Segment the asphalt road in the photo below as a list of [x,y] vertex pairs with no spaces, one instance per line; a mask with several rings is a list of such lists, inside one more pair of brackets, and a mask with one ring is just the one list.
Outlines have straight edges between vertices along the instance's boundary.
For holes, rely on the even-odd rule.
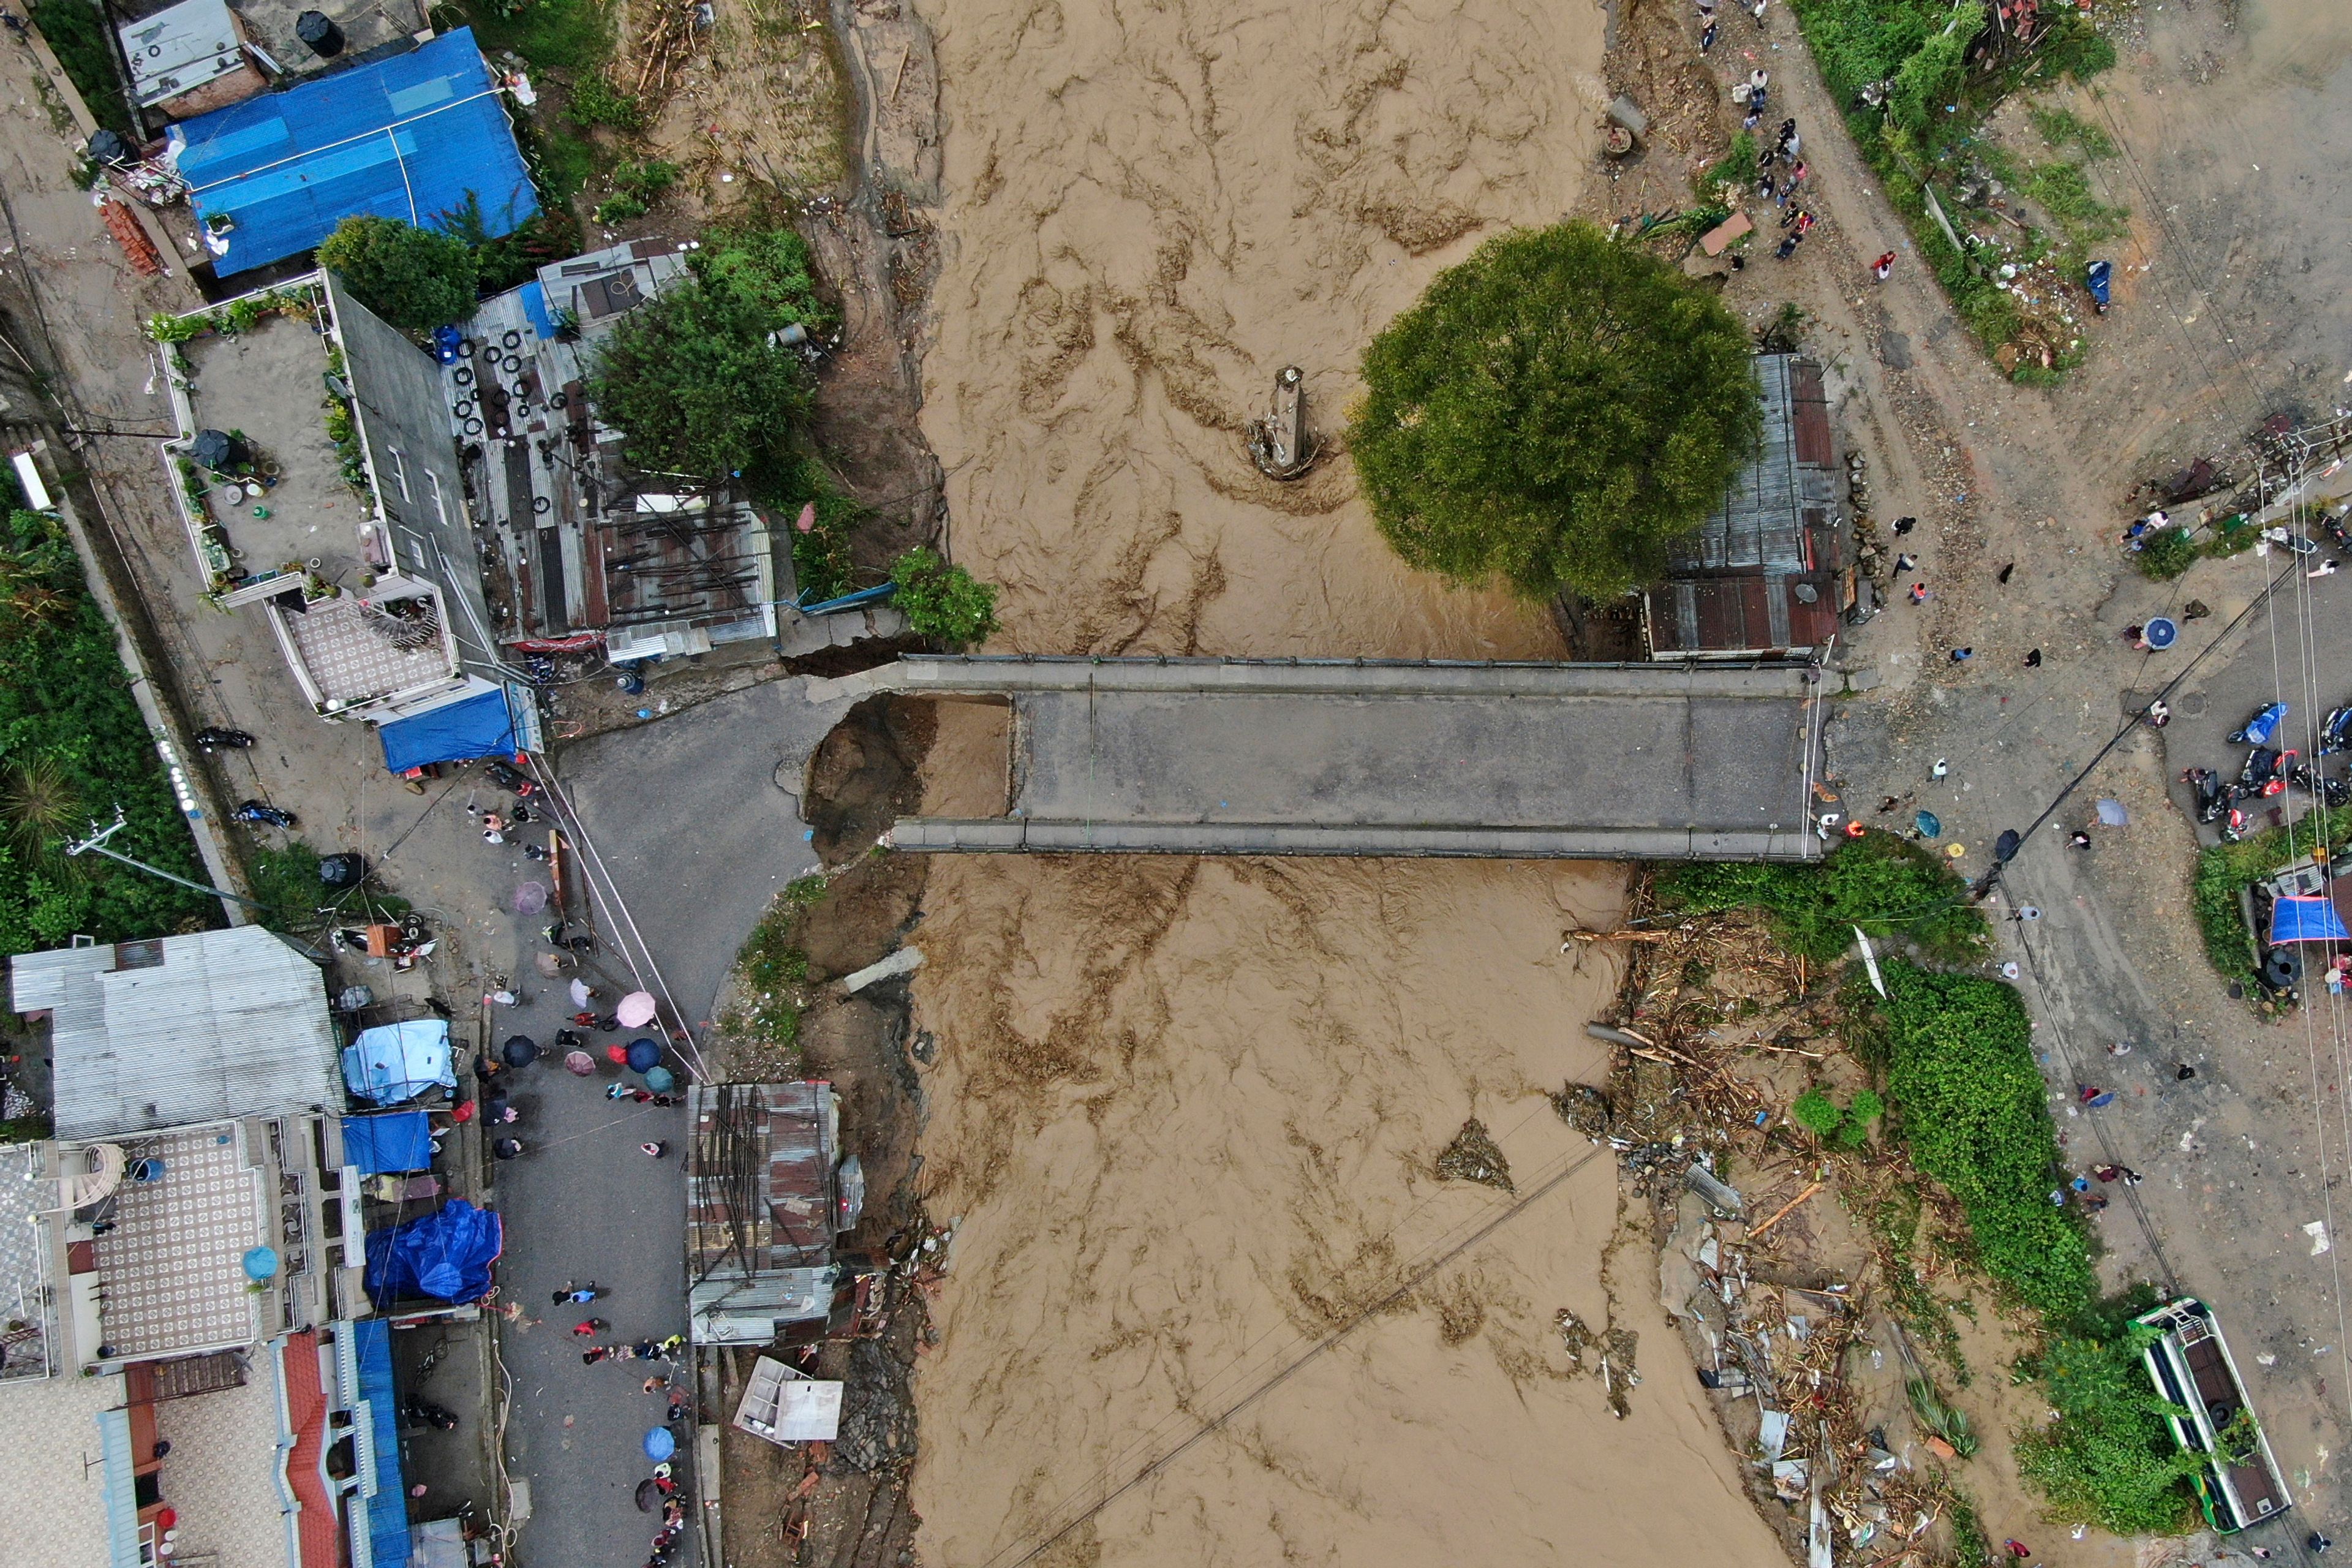
[[[641,1560],[655,1521],[634,1509],[634,1489],[652,1470],[640,1445],[662,1418],[666,1396],[641,1392],[646,1376],[671,1371],[666,1363],[581,1363],[583,1345],[686,1331],[680,1233],[684,1205],[685,1112],[610,1102],[603,1092],[614,1071],[577,1079],[549,1062],[527,1070],[516,1098],[530,1154],[499,1168],[497,1196],[510,1238],[499,1274],[506,1294],[541,1321],[508,1331],[504,1357],[515,1387],[506,1448],[510,1474],[530,1479],[533,1514],[519,1542],[523,1561],[540,1564],[630,1564]],[[657,974],[698,1033],[704,1027],[736,950],[783,882],[815,868],[794,793],[805,758],[848,704],[809,705],[795,681],[750,688],[641,727],[571,745],[559,756],[558,775],[619,899],[598,911],[599,963],[621,986],[636,983],[630,961]],[[492,1037],[520,1030],[545,1045],[573,1010],[562,983],[530,979],[527,1005],[499,1014]],[[551,1293],[575,1279],[610,1289],[593,1307],[554,1307]],[[614,1332],[584,1342],[568,1331],[588,1313],[609,1320]],[[649,1160],[637,1145],[666,1141],[667,1157]]]

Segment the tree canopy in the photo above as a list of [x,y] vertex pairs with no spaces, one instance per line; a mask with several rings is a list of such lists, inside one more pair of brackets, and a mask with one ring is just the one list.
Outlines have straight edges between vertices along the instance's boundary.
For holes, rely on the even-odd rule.
[[346,217],[318,248],[320,264],[335,272],[362,303],[391,325],[406,331],[424,331],[470,319],[478,300],[478,266],[473,251],[457,236],[389,218],[364,216]]
[[1721,303],[1643,251],[1614,242],[1587,223],[1499,235],[1434,280],[1422,299],[1377,337],[1364,357],[1367,389],[1349,428],[1353,458],[1379,527],[1408,563],[1474,584],[1498,577],[1530,598],[1570,589],[1595,596],[1619,593],[1658,574],[1672,544],[1721,502],[1739,462],[1756,447],[1762,418],[1746,331]]
[[622,319],[600,348],[590,393],[602,416],[625,433],[628,460],[643,468],[713,479],[740,478],[755,499],[776,504],[797,499],[801,437],[813,407],[813,384],[797,353],[771,340],[781,329],[796,324],[822,327],[826,320],[814,296],[805,245],[788,230],[746,230],[715,233],[694,258],[691,275]]

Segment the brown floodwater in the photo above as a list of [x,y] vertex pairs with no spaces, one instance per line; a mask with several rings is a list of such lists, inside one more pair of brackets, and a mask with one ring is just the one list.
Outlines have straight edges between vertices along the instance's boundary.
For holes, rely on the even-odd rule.
[[[1606,954],[1559,952],[1562,928],[1615,917],[1623,869],[1576,865],[1002,858],[940,860],[928,881],[917,1021],[940,1041],[922,1142],[932,1215],[961,1221],[916,1389],[922,1441],[913,1492],[930,1562],[1015,1563],[1081,1517],[1038,1561],[1057,1563],[1780,1563],[1662,1312],[1647,1244],[1620,1224],[1612,1162],[1559,1122],[1542,1093],[1605,1066],[1581,1026],[1608,1007],[1617,978]],[[939,3],[925,5],[941,63],[945,186],[923,428],[950,474],[953,556],[1003,590],[1000,650],[1558,658],[1559,639],[1539,610],[1403,570],[1372,528],[1336,443],[1307,479],[1277,485],[1250,466],[1242,434],[1286,363],[1304,367],[1315,427],[1339,430],[1365,342],[1446,265],[1501,226],[1561,217],[1594,168],[1601,18],[1591,4]],[[934,806],[1001,787],[1003,728],[982,713],[947,713],[928,766]],[[1621,1423],[1591,1363],[1572,1371],[1555,1321],[1559,1311],[1636,1335],[1630,1414]],[[1434,1159],[1473,1115],[1493,1131],[1521,1195],[1560,1178],[1516,1215],[1504,1191],[1434,1175]],[[1370,1307],[1363,1325],[1318,1355],[1308,1352]]]

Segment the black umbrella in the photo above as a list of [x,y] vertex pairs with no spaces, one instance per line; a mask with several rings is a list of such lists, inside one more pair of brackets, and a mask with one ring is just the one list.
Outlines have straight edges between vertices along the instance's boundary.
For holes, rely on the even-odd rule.
[[504,1042],[501,1052],[502,1059],[510,1067],[518,1068],[526,1067],[534,1061],[539,1054],[539,1047],[529,1036],[518,1035],[509,1037]]
[[2021,846],[2021,835],[2015,830],[2005,830],[1997,838],[1994,853],[1996,863],[2004,865],[2015,857]]
[[635,1494],[635,1507],[642,1512],[654,1512],[659,1508],[662,1499],[662,1494],[658,1481],[651,1477],[638,1482]]

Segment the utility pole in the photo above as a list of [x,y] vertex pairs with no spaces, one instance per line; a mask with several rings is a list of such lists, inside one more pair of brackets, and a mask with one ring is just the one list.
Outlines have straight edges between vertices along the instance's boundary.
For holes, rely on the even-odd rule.
[[268,912],[268,906],[246,897],[182,877],[131,858],[106,847],[106,840],[127,826],[123,809],[118,805],[115,823],[102,829],[93,820],[89,837],[78,843],[69,843],[65,849],[68,857],[78,857],[87,852],[93,852],[121,864],[190,889],[241,904],[257,910]]

